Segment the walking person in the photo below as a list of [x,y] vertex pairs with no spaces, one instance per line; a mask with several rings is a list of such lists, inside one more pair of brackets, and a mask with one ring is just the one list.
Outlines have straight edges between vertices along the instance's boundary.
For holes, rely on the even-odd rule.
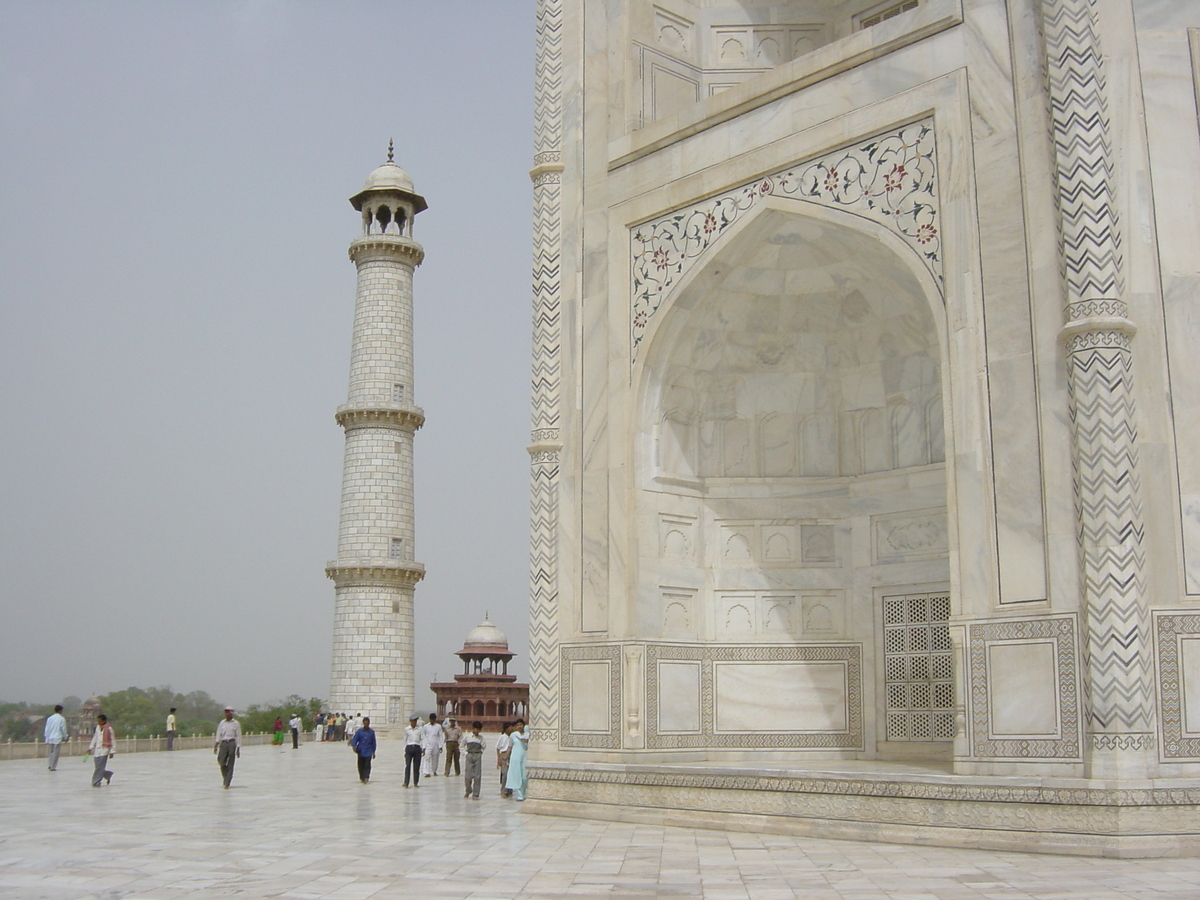
[[282,747],[284,740],[284,726],[281,716],[277,716],[273,728],[274,735],[273,736],[272,745]]
[[518,718],[511,733],[512,746],[506,783],[506,788],[513,792],[517,801],[524,801],[528,780],[526,769],[526,759],[529,736],[526,731],[524,719]]
[[224,711],[225,718],[218,723],[214,739],[214,749],[221,772],[224,789],[230,788],[236,760],[240,755],[241,733],[240,722],[234,718],[234,711],[232,707],[226,707]]
[[293,749],[299,749],[299,739],[300,731],[303,726],[303,722],[299,712],[296,712],[291,718],[288,723],[292,738]]
[[497,769],[499,770],[500,790],[501,797],[506,799],[511,795],[506,786],[508,774],[512,743],[510,732],[513,723],[505,722],[502,726],[502,730],[496,744],[497,758]]
[[370,717],[363,717],[361,726],[355,732],[350,740],[350,748],[356,753],[359,777],[362,784],[368,784],[370,778],[372,762],[376,754],[376,734],[370,726]]
[[105,784],[110,784],[113,773],[107,769],[107,764],[110,758],[115,755],[115,734],[105,714],[98,714],[97,719],[97,724],[87,752],[93,755],[94,761],[94,767],[92,787],[100,788],[102,779]]
[[444,775],[450,777],[452,764],[454,769],[454,776],[461,775],[460,764],[460,753],[459,746],[464,732],[458,725],[455,716],[450,716],[443,727],[445,742],[446,761]]
[[405,730],[405,761],[404,788],[409,787],[411,773],[413,786],[418,788],[421,772],[421,764],[423,752],[424,732],[423,728],[419,723],[419,718],[415,714],[410,717],[408,726]]
[[470,796],[474,800],[479,800],[482,780],[482,759],[483,753],[486,748],[486,741],[481,733],[482,723],[477,721],[472,724],[472,731],[466,735],[463,741],[465,750],[465,791],[464,798]]
[[176,726],[177,722],[176,717],[176,708],[171,707],[166,722],[166,751],[174,751],[174,741],[177,734]]
[[55,705],[54,713],[47,717],[44,728],[44,741],[48,746],[48,771],[56,771],[61,749],[63,743],[70,739],[66,721],[62,713],[63,705]]
[[422,774],[432,777],[438,776],[438,763],[440,754],[445,742],[444,732],[437,720],[437,714],[430,713],[427,724],[423,726],[424,737],[423,748]]

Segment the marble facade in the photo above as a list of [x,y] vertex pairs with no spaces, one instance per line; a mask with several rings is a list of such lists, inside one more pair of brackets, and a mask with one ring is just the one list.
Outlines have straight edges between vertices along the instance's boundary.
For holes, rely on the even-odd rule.
[[[859,835],[948,842],[947,827],[1008,847],[1034,844],[1043,830],[1066,852],[1195,853],[1200,790],[1200,522],[1200,373],[1190,353],[1200,342],[1200,11],[1182,0],[912,0],[894,3],[748,0],[543,0],[539,4],[534,186],[535,210],[531,664],[534,806],[552,810],[588,798],[599,811],[683,809],[697,823],[740,814],[783,831],[838,821]],[[845,764],[878,766],[870,778],[839,772]],[[833,805],[796,800],[804,793],[843,797]],[[943,793],[920,805],[931,778]]]

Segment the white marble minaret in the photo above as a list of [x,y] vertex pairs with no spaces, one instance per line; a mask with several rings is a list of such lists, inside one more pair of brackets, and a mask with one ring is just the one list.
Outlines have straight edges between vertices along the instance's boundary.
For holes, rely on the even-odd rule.
[[349,255],[358,269],[348,397],[335,416],[346,433],[337,560],[330,561],[325,572],[336,584],[333,656],[330,709],[370,716],[377,725],[401,724],[414,704],[413,586],[424,577],[424,567],[414,560],[413,434],[424,422],[423,412],[413,401],[413,272],[423,259],[423,248],[413,239],[412,218],[428,206],[405,171],[394,163],[390,142],[387,162],[369,174],[365,187],[349,201],[362,213],[362,234],[350,244]]

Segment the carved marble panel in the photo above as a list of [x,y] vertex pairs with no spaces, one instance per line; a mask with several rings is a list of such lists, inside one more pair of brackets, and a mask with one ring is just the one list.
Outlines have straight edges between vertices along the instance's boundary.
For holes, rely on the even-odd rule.
[[697,631],[696,590],[687,588],[661,587],[662,632],[665,637],[694,637]]
[[989,722],[992,738],[1027,738],[1056,739],[1060,737],[1055,673],[1057,669],[1055,657],[1056,644],[1051,640],[1015,641],[992,644],[988,649],[988,665],[992,687],[990,695],[991,706]]
[[660,733],[681,733],[698,734],[701,729],[701,665],[699,661],[685,661],[665,662],[659,663],[657,683],[659,720],[658,725]]
[[872,517],[872,543],[874,562],[880,564],[937,558],[945,555],[948,550],[947,514],[945,509],[932,509],[915,512],[907,512]]
[[810,591],[805,590],[801,594],[802,614],[802,630],[806,638],[816,639],[839,636],[845,631],[845,599],[844,592],[840,590]]
[[654,37],[657,47],[663,52],[679,58],[693,58],[695,51],[694,22],[682,16],[655,5],[653,19]]
[[848,727],[847,704],[848,691],[846,662],[840,661],[749,662],[719,662],[714,665],[714,728],[717,733],[754,735],[787,732],[845,733]]
[[[761,749],[863,749],[863,737],[861,644],[735,646],[647,644],[647,702],[646,749],[680,749],[690,747]],[[699,731],[689,732],[679,728],[682,720],[689,724],[691,697],[699,695]],[[698,673],[698,692],[693,689],[692,672]],[[692,666],[690,672],[671,666]]]
[[691,562],[695,560],[697,543],[696,538],[696,521],[694,517],[660,514],[659,521],[659,552],[663,559]]
[[560,746],[570,748],[619,749],[621,745],[621,701],[623,686],[620,646],[611,644],[588,644],[584,645],[562,645],[560,651],[560,709],[561,723]]
[[[1077,640],[1073,615],[1035,620],[998,620],[968,625],[968,671],[972,756],[989,758],[1037,758],[1078,760],[1082,754],[1082,738],[1078,674],[1076,666]],[[1043,733],[1017,735],[1010,733],[1013,728],[1045,727],[1046,710],[1052,706],[1057,710],[1054,730]],[[1033,677],[1048,679],[1054,699],[1044,697],[1045,686],[1034,686],[1020,667],[1033,666]],[[1024,692],[1032,690],[1029,713],[1019,710]]]
[[754,592],[731,592],[718,594],[715,601],[716,628],[717,634],[733,638],[744,637],[758,633],[758,601]]
[[806,566],[825,566],[838,564],[838,558],[834,526],[830,524],[801,524],[800,529],[801,551],[801,562]]

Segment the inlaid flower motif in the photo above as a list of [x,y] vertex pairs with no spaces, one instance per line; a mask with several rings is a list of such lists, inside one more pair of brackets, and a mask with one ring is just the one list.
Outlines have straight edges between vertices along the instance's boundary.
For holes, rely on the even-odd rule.
[[938,218],[933,123],[923,121],[772,174],[691,207],[673,212],[639,227],[632,235],[632,282],[634,301],[631,334],[631,359],[635,359],[649,323],[676,282],[722,235],[726,229],[770,196],[790,197],[846,210],[883,223],[916,249],[937,279],[941,279],[941,254]]

